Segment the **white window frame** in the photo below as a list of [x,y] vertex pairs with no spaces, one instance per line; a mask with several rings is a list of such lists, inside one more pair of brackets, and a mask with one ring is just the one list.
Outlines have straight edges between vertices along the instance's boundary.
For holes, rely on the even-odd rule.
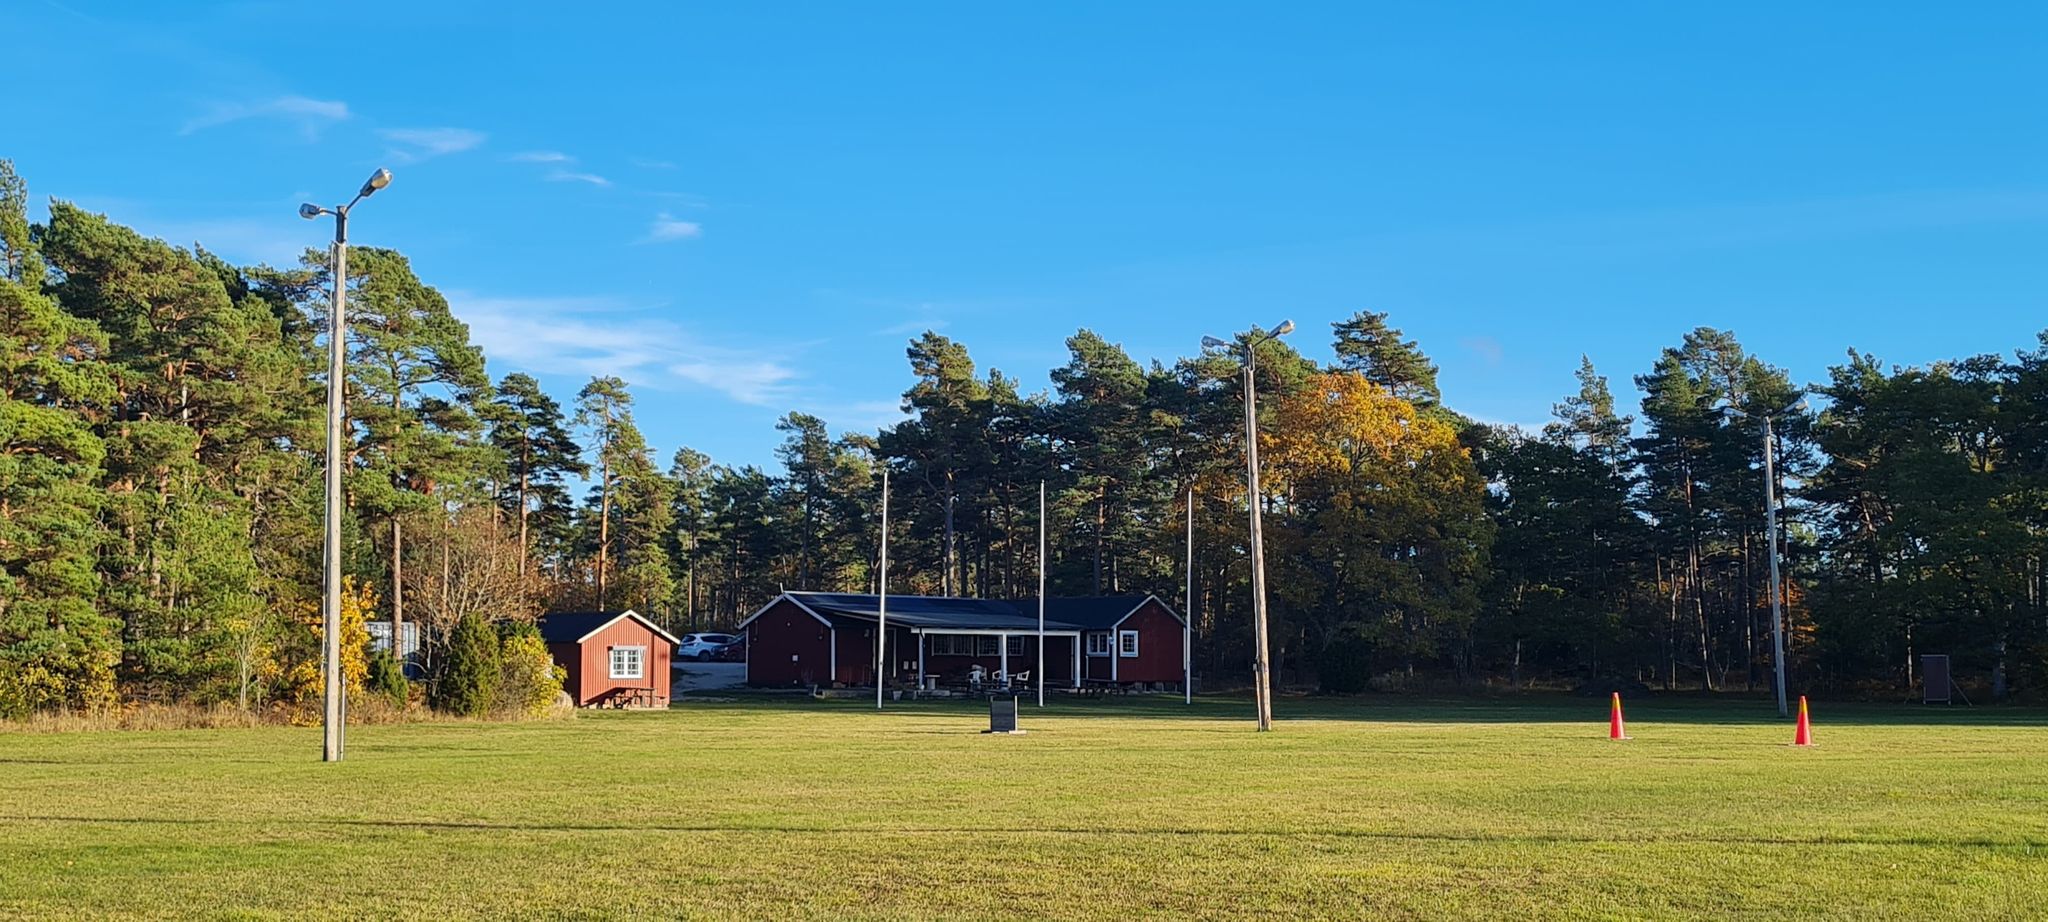
[[[639,645],[611,646],[608,651],[609,679],[642,679],[646,677],[648,647]],[[629,651],[633,654],[630,656],[632,672],[623,672],[621,666],[621,654]]]
[[1107,657],[1113,655],[1115,648],[1111,633],[1104,631],[1087,633],[1087,655],[1093,657]]
[[1139,654],[1139,632],[1135,630],[1123,630],[1118,632],[1117,645],[1118,656],[1122,658],[1136,658]]
[[1008,656],[1013,657],[1020,657],[1025,655],[1024,636],[1014,634],[1008,636],[1007,640],[1008,652]]
[[954,634],[932,634],[930,652],[931,656],[953,656],[979,658],[1000,656],[999,637],[990,635]]

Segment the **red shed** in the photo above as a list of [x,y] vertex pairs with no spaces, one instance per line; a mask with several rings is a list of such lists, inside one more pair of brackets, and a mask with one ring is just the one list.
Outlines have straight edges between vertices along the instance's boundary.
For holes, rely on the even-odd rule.
[[[973,673],[992,678],[1013,675],[1033,684],[1041,673],[1050,687],[1079,687],[1086,683],[1126,685],[1184,683],[1189,660],[1182,618],[1156,596],[1046,599],[1043,664],[1039,663],[1038,599],[1005,600],[893,595],[887,598],[887,682],[912,687],[931,679],[954,685]],[[881,599],[874,595],[785,591],[739,625],[747,637],[747,681],[756,686],[873,686]]]
[[610,612],[575,612],[546,614],[540,622],[540,631],[556,664],[568,673],[563,685],[578,707],[667,707],[670,701],[672,656],[677,639],[647,619],[630,610]]

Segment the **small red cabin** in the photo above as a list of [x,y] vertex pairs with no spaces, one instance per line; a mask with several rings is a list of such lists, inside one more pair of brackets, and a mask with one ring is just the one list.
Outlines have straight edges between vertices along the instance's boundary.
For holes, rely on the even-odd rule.
[[677,639],[647,619],[630,610],[621,611],[552,613],[543,617],[539,628],[555,663],[568,673],[563,686],[578,707],[667,707],[670,701],[672,656]]

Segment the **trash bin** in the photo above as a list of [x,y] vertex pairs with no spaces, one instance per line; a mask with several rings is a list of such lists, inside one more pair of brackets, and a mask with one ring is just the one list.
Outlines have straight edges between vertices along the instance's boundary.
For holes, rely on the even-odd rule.
[[983,733],[994,734],[1015,734],[1025,732],[1018,728],[1018,704],[1019,700],[1017,696],[991,696],[990,701],[990,728]]

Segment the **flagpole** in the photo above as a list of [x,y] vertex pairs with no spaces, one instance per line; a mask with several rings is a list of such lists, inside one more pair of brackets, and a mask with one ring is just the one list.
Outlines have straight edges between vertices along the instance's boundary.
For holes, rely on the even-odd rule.
[[886,610],[887,600],[889,473],[885,465],[882,475],[881,527],[879,560],[880,570],[878,584],[879,594],[876,663],[876,701],[878,711],[883,708],[884,665],[886,656]]
[[1044,636],[1046,599],[1045,587],[1046,537],[1047,532],[1046,513],[1045,483],[1042,479],[1039,494],[1039,562],[1037,662],[1035,667],[1038,681],[1038,705],[1042,708],[1045,703],[1046,670]]
[[1187,543],[1185,576],[1186,584],[1184,607],[1183,655],[1184,677],[1184,699],[1186,704],[1192,704],[1192,621],[1194,617],[1193,593],[1194,589],[1194,490],[1190,488],[1187,495]]

